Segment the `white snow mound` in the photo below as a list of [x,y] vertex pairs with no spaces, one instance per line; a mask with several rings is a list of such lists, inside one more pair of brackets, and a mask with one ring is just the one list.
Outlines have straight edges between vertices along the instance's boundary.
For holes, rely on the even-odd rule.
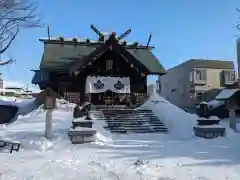
[[159,119],[164,122],[164,123],[167,127],[169,129],[169,133],[173,135],[176,135],[176,137],[185,138],[192,137],[193,135],[193,126],[196,125],[197,116],[192,114],[188,113],[172,104],[168,101],[156,93],[153,93],[149,98],[143,105],[138,108],[141,109],[148,109],[152,110]]

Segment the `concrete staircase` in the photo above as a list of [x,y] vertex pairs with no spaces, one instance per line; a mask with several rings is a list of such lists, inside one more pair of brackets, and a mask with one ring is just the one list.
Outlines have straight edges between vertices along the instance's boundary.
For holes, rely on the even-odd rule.
[[91,115],[95,117],[98,120],[103,120],[107,123],[107,127],[103,127],[108,130],[112,133],[152,133],[156,132],[161,133],[167,133],[168,131],[167,126],[166,128],[162,121],[157,118],[151,110],[144,110],[126,109],[110,108],[112,109],[106,108],[108,109],[96,109],[92,111],[91,110]]

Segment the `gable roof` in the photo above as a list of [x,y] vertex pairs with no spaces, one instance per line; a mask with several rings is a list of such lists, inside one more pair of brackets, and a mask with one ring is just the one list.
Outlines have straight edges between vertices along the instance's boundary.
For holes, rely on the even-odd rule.
[[214,60],[198,59],[191,59],[189,60],[184,62],[174,67],[169,69],[169,70],[177,68],[183,66],[188,66],[194,68],[198,68],[215,69],[234,69],[234,63],[233,61],[219,60]]
[[[72,63],[77,59],[82,59],[83,57],[88,55],[95,50],[98,46],[83,46],[79,45],[79,46],[68,45],[50,44],[46,44],[44,48],[44,54],[43,52],[42,59],[40,65],[40,69],[50,69],[54,70],[63,69],[67,69],[69,68],[71,63]],[[68,57],[76,57],[76,59],[72,59]]]
[[164,68],[161,63],[160,63],[156,57],[151,51],[144,49],[132,50],[134,49],[128,49],[127,51],[135,58],[139,61],[153,74],[165,74],[166,72]]
[[[99,51],[100,47],[103,47],[105,43],[94,43],[90,44],[82,43],[76,44],[78,45],[69,44],[49,43],[45,42],[44,52],[42,58],[40,65],[40,69],[62,70],[66,70],[70,68],[73,64],[80,64],[87,59],[88,59],[89,55],[90,55],[96,51]],[[165,70],[161,64],[153,54],[151,51],[152,47],[150,47],[150,49],[143,48],[142,46],[137,47],[130,45],[132,46],[120,46],[122,47],[133,57],[140,63],[148,69],[150,74],[165,74]]]

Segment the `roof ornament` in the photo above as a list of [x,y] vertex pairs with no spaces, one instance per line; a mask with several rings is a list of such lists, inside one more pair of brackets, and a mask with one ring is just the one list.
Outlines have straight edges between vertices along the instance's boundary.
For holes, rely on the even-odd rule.
[[148,47],[150,43],[152,37],[152,33],[150,33],[147,43],[146,47],[148,50]]
[[[100,32],[95,26],[91,24],[90,28],[99,36],[99,41],[106,41],[110,38],[109,34],[106,34],[106,35]],[[124,38],[129,34],[131,33],[131,29],[129,29],[126,31],[118,37],[117,38],[116,36],[116,32],[112,32],[111,35],[112,36],[116,37],[116,38],[117,41],[119,41]]]
[[99,36],[99,41],[104,41],[104,36],[95,26],[91,24],[90,28]]
[[72,40],[75,46],[76,44],[77,46],[78,41],[77,37],[74,37]]
[[47,29],[48,39],[49,43],[51,43],[50,30],[50,26],[48,24]]
[[131,29],[129,29],[126,31],[117,38],[118,41],[124,38],[131,33]]

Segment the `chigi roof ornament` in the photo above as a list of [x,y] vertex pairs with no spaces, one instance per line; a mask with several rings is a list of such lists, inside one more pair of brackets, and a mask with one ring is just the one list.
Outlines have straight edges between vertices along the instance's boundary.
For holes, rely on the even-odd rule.
[[101,33],[95,26],[91,24],[91,26],[90,26],[93,31],[99,36],[99,41],[107,41],[111,36],[115,37],[117,41],[118,41],[124,38],[129,34],[131,33],[131,29],[129,29],[122,34],[118,37],[116,37],[116,32],[108,33]]

